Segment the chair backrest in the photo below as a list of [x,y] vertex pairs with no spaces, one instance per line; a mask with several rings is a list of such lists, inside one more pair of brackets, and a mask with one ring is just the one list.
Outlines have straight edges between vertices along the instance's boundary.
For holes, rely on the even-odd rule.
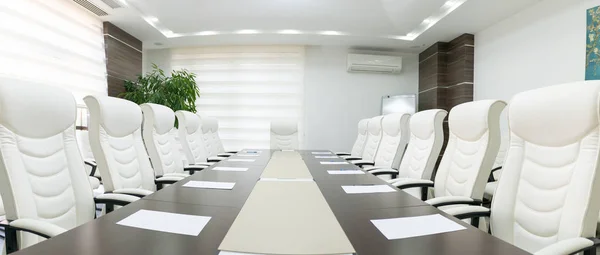
[[[87,130],[76,130],[76,137],[81,154],[81,157],[85,160],[94,160],[93,153],[92,154],[91,147],[89,141],[89,134]],[[91,173],[91,167],[86,165],[85,169],[88,175]]]
[[276,121],[272,121],[270,125],[270,149],[289,150],[295,150],[299,149],[299,143],[298,124],[296,121],[284,120],[280,120]]
[[212,117],[201,117],[203,132],[205,137],[204,142],[210,145],[206,148],[210,150],[210,156],[218,156],[216,155],[225,151],[221,143],[218,133],[218,129],[219,127],[217,118]]
[[417,112],[410,119],[410,137],[406,151],[399,168],[398,177],[402,178],[421,179],[431,179],[433,171],[444,141],[443,125],[443,121],[447,114],[446,110],[436,109]]
[[478,199],[482,199],[485,187],[500,145],[500,133],[499,120],[501,112],[506,106],[505,102],[497,100],[481,100],[461,104],[456,106],[450,111],[448,120],[449,126],[449,140],[436,174],[434,192],[435,197],[450,196],[463,196]]
[[[502,135],[501,137],[501,141],[498,153],[496,157],[493,165],[492,168],[502,167],[505,159],[508,147],[509,138],[508,135]],[[501,169],[494,172],[493,171],[493,176],[496,181],[500,178],[502,170]]]
[[368,131],[364,149],[362,155],[362,159],[365,160],[374,161],[378,149],[383,135],[382,126],[382,122],[383,116],[377,116],[370,119],[368,123]]
[[86,96],[84,100],[90,112],[90,122],[88,127],[90,143],[98,168],[101,173],[104,187],[106,191],[127,188],[137,188],[154,191],[155,187],[154,183],[155,175],[150,163],[142,137],[141,131],[142,121],[142,113],[140,107],[133,102],[118,98],[105,96]]
[[140,105],[143,113],[143,123],[142,136],[153,167],[155,171],[156,176],[161,176],[172,173],[184,173],[183,168],[181,155],[177,146],[173,130],[174,130],[175,116],[174,112],[168,107],[156,104],[147,103]]
[[351,156],[356,157],[361,157],[364,149],[367,138],[368,126],[369,119],[363,119],[358,122],[358,132],[357,137],[351,151]]
[[201,127],[203,142],[204,147],[205,145],[205,150],[208,156],[208,157],[212,157],[217,156],[218,152],[218,149],[214,146],[212,130],[214,128],[212,127],[214,123],[212,118],[206,116],[202,116],[198,115],[200,118]]
[[[76,110],[76,101],[71,93],[60,88],[42,85],[14,85],[0,84],[0,155],[0,188],[7,219],[11,220],[27,218],[45,221],[67,229],[71,229],[93,219],[95,212],[92,189],[89,183],[78,147],[75,132]],[[37,236],[20,232],[19,240],[21,249],[43,240]]]
[[397,169],[404,154],[409,138],[409,120],[411,115],[408,113],[393,113],[384,116],[382,120],[382,138],[375,157],[375,166]]
[[204,141],[200,116],[188,111],[179,110],[175,112],[179,125],[179,137],[182,148],[189,164],[193,164],[207,161],[208,155]]
[[599,107],[598,98],[600,91],[600,81],[571,83],[547,87],[520,93],[513,97],[508,112],[510,131],[510,141],[501,179],[498,184],[491,207],[491,226],[492,234],[529,252],[535,252],[548,245],[569,238],[595,236],[596,222],[600,208],[600,178],[598,172],[600,133],[598,111]]

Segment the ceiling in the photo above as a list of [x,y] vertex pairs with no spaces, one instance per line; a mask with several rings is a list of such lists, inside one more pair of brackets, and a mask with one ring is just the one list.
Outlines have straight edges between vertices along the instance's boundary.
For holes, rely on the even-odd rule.
[[[448,41],[463,33],[476,33],[540,0],[342,0],[168,0],[90,0],[109,13],[103,20],[111,22],[144,42],[145,49],[207,45],[265,45],[276,44],[313,45],[341,45],[353,47],[400,50],[418,53],[437,41]],[[108,1],[115,2],[124,7],[113,9],[104,4]]]

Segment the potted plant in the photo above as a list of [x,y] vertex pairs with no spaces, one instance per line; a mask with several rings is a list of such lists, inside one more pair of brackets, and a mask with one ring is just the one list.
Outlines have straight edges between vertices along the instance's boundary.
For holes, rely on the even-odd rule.
[[172,72],[170,77],[166,76],[163,70],[159,68],[156,64],[152,64],[152,71],[143,76],[139,75],[136,81],[124,81],[125,92],[118,95],[125,99],[137,103],[135,104],[154,103],[164,105],[170,108],[174,111],[180,110],[184,110],[192,112],[196,112],[196,100],[200,95],[198,87],[196,85],[195,79],[196,75],[186,70],[177,70]]

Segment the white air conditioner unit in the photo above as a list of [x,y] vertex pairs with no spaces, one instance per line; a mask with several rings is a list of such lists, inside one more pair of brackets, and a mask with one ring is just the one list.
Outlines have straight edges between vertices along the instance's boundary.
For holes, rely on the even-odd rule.
[[72,1],[91,12],[96,15],[100,17],[111,15],[114,9],[123,8],[124,6],[122,1],[118,0],[72,0]]
[[400,74],[402,67],[402,57],[396,56],[375,55],[363,54],[348,54],[347,59],[347,72],[366,72],[373,73],[396,74]]

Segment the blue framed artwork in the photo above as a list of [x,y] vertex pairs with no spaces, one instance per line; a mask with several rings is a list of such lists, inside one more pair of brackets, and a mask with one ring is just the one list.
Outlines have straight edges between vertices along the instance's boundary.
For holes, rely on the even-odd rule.
[[599,47],[600,41],[600,6],[588,9],[586,13],[587,17],[586,36],[586,61],[585,80],[600,80],[600,51]]

